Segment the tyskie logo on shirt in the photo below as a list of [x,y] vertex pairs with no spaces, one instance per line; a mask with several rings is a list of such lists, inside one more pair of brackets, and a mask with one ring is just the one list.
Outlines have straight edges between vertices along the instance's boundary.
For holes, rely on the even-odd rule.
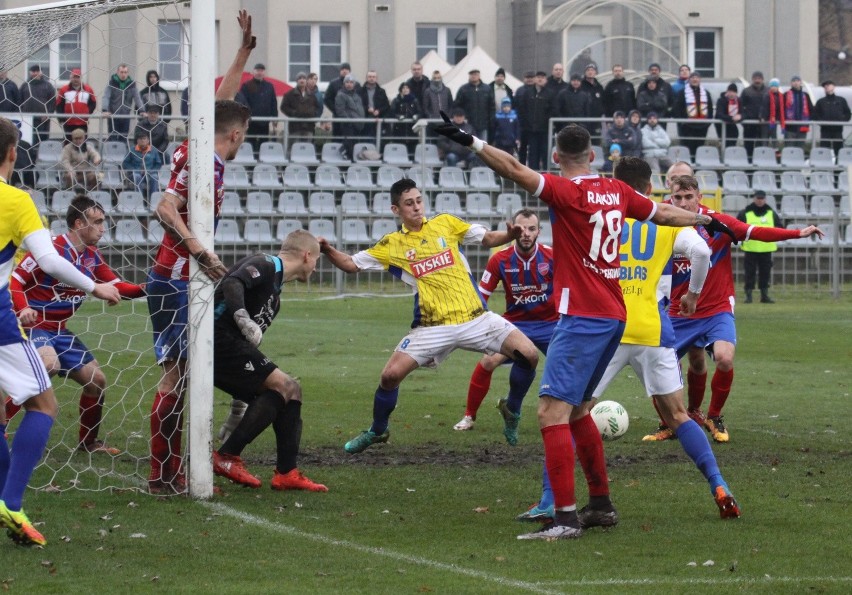
[[418,279],[423,276],[431,273],[454,265],[455,263],[453,255],[450,248],[440,253],[416,262],[411,263],[412,274]]

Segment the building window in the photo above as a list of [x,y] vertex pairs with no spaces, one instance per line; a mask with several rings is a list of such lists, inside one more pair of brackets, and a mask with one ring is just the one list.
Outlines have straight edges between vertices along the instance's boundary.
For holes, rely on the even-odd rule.
[[439,55],[450,64],[454,65],[461,61],[470,51],[473,41],[473,27],[460,25],[418,25],[416,32],[416,54],[419,59],[432,50],[436,51]]
[[49,79],[65,81],[70,80],[70,71],[74,68],[84,69],[82,62],[82,57],[84,52],[82,28],[78,27],[35,51],[27,60],[27,68],[34,65],[39,65],[44,76]]
[[702,77],[711,78],[716,78],[720,75],[719,70],[719,58],[720,54],[719,41],[719,29],[693,29],[688,31],[688,49],[689,61],[693,71],[698,72]]
[[298,72],[317,72],[320,82],[328,82],[339,77],[339,68],[347,52],[347,31],[344,25],[337,24],[289,24],[289,55],[288,80],[295,81]]
[[188,78],[188,67],[189,49],[187,32],[184,21],[158,21],[158,71],[162,82],[180,83]]

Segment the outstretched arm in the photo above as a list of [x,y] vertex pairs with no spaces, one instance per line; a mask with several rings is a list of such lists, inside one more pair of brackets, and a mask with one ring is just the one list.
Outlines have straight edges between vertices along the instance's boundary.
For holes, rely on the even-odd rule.
[[239,90],[243,71],[250,55],[256,44],[256,38],[252,34],[252,18],[246,10],[239,10],[238,20],[242,33],[242,41],[233,62],[226,72],[216,93],[215,100],[233,100]]
[[706,214],[698,213],[694,213],[666,203],[658,203],[656,212],[651,220],[656,224],[661,225],[679,227],[685,227],[699,225],[706,225],[712,223],[712,217]]
[[356,273],[360,270],[353,260],[351,255],[340,251],[334,247],[323,237],[316,238],[320,244],[320,252],[325,255],[334,266],[348,273]]
[[490,248],[506,244],[520,237],[522,231],[521,226],[516,225],[509,221],[506,221],[506,231],[493,230],[486,232],[481,242],[483,247]]

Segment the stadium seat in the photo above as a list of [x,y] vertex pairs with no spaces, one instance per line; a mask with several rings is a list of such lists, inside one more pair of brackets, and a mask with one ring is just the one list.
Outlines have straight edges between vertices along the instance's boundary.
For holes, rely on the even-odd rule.
[[824,237],[820,238],[815,235],[811,236],[815,245],[822,246],[833,246],[834,242],[834,233],[835,231],[833,225],[828,225],[821,228],[824,233]]
[[277,166],[282,166],[287,164],[288,162],[283,144],[278,142],[263,142],[260,146],[258,159],[261,164],[265,164]]
[[397,181],[405,177],[406,177],[403,171],[400,167],[388,165],[382,165],[378,167],[377,176],[377,186],[380,188],[389,188]]
[[56,219],[50,222],[49,230],[52,237],[57,237],[63,235],[67,230],[67,225],[63,219]]
[[301,222],[296,219],[280,219],[276,226],[276,234],[275,239],[281,241],[291,232],[304,229]]
[[[718,176],[716,172],[712,170],[700,170],[695,172],[695,176],[699,184],[699,189],[701,192],[714,193],[718,191],[719,187]],[[744,173],[740,171],[738,173],[745,177]],[[747,178],[745,180],[747,184]],[[744,191],[738,191],[741,193]]]
[[468,193],[466,199],[465,212],[472,217],[490,217],[494,215],[490,195],[485,193]]
[[290,191],[286,191],[278,194],[278,212],[284,215],[291,216],[307,216],[308,212],[305,206],[305,201],[303,196],[300,192]]
[[311,182],[309,172],[307,166],[300,164],[294,164],[292,163],[284,168],[283,181],[285,188],[298,189],[313,189],[315,185]]
[[592,145],[593,153],[594,153],[592,163],[591,161],[590,166],[593,170],[597,170],[603,167],[607,154],[606,150],[601,146],[596,146]]
[[748,178],[743,171],[735,170],[723,171],[723,177],[722,186],[725,193],[744,194],[751,194],[751,187],[749,183]]
[[762,190],[768,193],[777,193],[779,190],[776,180],[776,176],[775,172],[762,170],[760,171],[755,171],[752,176],[751,187],[755,190]]
[[784,218],[789,218],[793,219],[806,217],[809,215],[804,196],[800,195],[782,195],[779,214]]
[[836,165],[845,168],[852,164],[852,147],[841,147],[837,154]]
[[371,228],[371,239],[376,242],[389,233],[393,233],[398,229],[396,221],[392,219],[375,219]]
[[737,214],[746,207],[749,202],[745,195],[735,194],[726,194],[722,200],[722,209],[724,213],[730,214],[735,216]]
[[461,168],[453,166],[445,166],[440,169],[438,184],[442,190],[467,190],[467,186],[463,170]]
[[337,165],[348,165],[352,163],[351,160],[344,156],[342,143],[336,142],[328,142],[323,145],[321,153],[321,159],[322,163]]
[[333,221],[326,219],[313,219],[309,221],[308,230],[314,236],[324,238],[333,244],[337,243],[337,238]]
[[667,189],[666,188],[662,173],[652,173],[651,180],[652,192],[660,194],[665,193]]
[[372,204],[372,212],[377,215],[384,216],[388,216],[391,212],[391,200],[389,192],[380,192],[373,195]]
[[261,191],[257,191],[253,192],[249,192],[246,201],[246,213],[250,215],[269,215],[274,214],[275,210],[274,209],[272,197],[269,192]]
[[489,192],[499,192],[501,188],[500,184],[496,180],[494,172],[490,168],[484,167],[472,167],[469,173],[469,184],[471,189]]
[[[40,214],[45,214],[48,210],[45,195],[42,191],[38,190],[31,189],[27,191]],[[108,207],[104,206],[105,210]]]
[[495,210],[498,215],[505,218],[509,218],[519,210],[523,208],[522,200],[520,195],[516,193],[502,193],[497,196]]
[[696,151],[695,160],[695,164],[697,168],[706,169],[720,169],[725,167],[720,158],[718,148],[714,146],[699,146]]
[[805,158],[804,150],[800,147],[786,147],[782,149],[781,156],[781,164],[783,168],[804,169],[808,167]]
[[[101,163],[101,173],[103,174],[103,178],[101,181],[101,188],[107,190],[122,190],[124,187],[124,179],[121,171],[118,165],[110,163]],[[168,185],[168,180],[165,187],[164,188]]]
[[798,171],[786,171],[781,173],[781,183],[780,188],[782,193],[801,194],[809,194],[810,192],[804,175]]
[[317,167],[315,173],[315,185],[319,188],[325,191],[342,190],[346,187],[343,181],[340,170],[336,165],[326,164],[322,164]]
[[110,163],[121,164],[129,151],[127,143],[120,141],[105,141],[101,150],[101,155],[103,163]]
[[51,198],[51,206],[50,210],[57,216],[64,217],[66,213],[71,201],[75,197],[75,192],[70,190],[59,190],[54,192]]
[[399,143],[387,143],[384,148],[383,155],[383,160],[386,164],[404,167],[412,166],[412,161],[409,159],[407,147],[403,144]]
[[40,165],[52,166],[57,164],[60,160],[63,147],[62,141],[54,140],[46,140],[39,143],[36,155],[36,163]]
[[723,160],[725,167],[732,169],[748,169],[752,166],[749,162],[748,155],[744,147],[732,146],[726,148],[725,146]]
[[550,221],[540,221],[540,232],[538,242],[548,245],[552,245],[553,240],[552,229]]
[[420,190],[431,190],[439,188],[434,181],[434,172],[431,168],[420,165],[408,169],[404,172],[407,177],[415,182]]
[[372,175],[369,167],[365,165],[356,164],[348,167],[345,176],[345,184],[347,188],[355,190],[372,190],[376,187],[372,180]]
[[164,229],[158,220],[153,218],[148,221],[147,236],[147,240],[149,244],[160,244],[164,236]]
[[220,211],[220,215],[229,216],[236,216],[244,214],[239,194],[233,191],[225,191],[223,195],[223,199]]
[[845,220],[849,220],[852,216],[852,205],[850,205],[850,198],[847,196],[842,196],[840,202],[840,210],[839,208],[840,217]]
[[127,215],[145,215],[149,213],[149,209],[146,204],[144,196],[140,192],[134,191],[120,191],[118,195],[115,209],[117,213]]
[[775,211],[778,212],[778,205],[775,196],[771,194],[767,194],[765,198],[766,204],[770,207]]
[[831,194],[837,192],[834,183],[834,175],[832,171],[812,171],[809,186],[811,192],[821,194]]
[[414,163],[425,165],[429,167],[439,167],[443,165],[443,163],[439,156],[438,148],[435,144],[419,144],[415,147],[414,156]]
[[852,246],[852,224],[848,224],[845,229],[845,233],[841,243],[843,245]]
[[838,192],[845,194],[849,192],[848,175],[848,171],[843,171],[838,175],[837,188]]
[[270,222],[265,219],[249,219],[245,221],[244,236],[245,242],[260,244],[270,244],[276,242],[272,236]]
[[434,198],[434,213],[447,213],[461,218],[464,214],[459,195],[455,193],[442,192],[437,194]]
[[378,166],[382,165],[381,158],[377,159],[365,159],[360,157],[364,151],[369,151],[381,157],[380,153],[379,153],[375,144],[371,143],[356,143],[353,148],[354,156],[354,162],[358,164],[369,166]]
[[294,142],[290,151],[290,163],[295,164],[315,166],[319,164],[319,161],[316,156],[315,145],[311,142]]
[[59,174],[59,170],[54,167],[36,167],[34,171],[36,178],[36,188],[43,189],[60,188],[61,184]]
[[214,239],[216,243],[230,244],[241,243],[243,240],[241,236],[237,222],[233,219],[220,219],[216,228]]
[[778,163],[775,149],[770,147],[755,147],[752,156],[752,166],[759,169],[776,169],[780,167]]
[[165,164],[170,164],[173,159],[173,155],[176,149],[181,146],[182,142],[173,141],[168,144],[165,152],[164,153],[163,160]]
[[245,166],[254,166],[257,162],[253,150],[253,146],[248,142],[243,142],[240,146],[236,155],[230,163]]
[[171,175],[171,167],[168,165],[164,165],[159,168],[158,174],[158,181],[160,188],[164,189],[167,188],[170,181]]
[[[834,219],[835,215],[835,201],[833,197],[828,195],[816,195],[811,198],[810,213],[811,216],[822,219]],[[842,199],[848,202],[848,197],[843,196]]]
[[333,194],[328,192],[314,192],[309,195],[308,202],[308,210],[310,214],[319,215],[335,215],[337,211]]
[[344,215],[367,216],[372,215],[368,205],[366,195],[360,192],[345,192],[341,197],[341,211]]
[[[814,235],[806,238],[794,238],[786,241],[778,245],[783,246],[797,246],[801,247],[814,245]],[[792,230],[800,230],[808,226],[803,223],[793,223],[787,225],[785,229]]]
[[121,219],[115,222],[114,232],[112,241],[117,244],[142,246],[146,244],[147,240],[144,231],[140,222],[137,218],[131,218],[127,219]]
[[[89,191],[88,194],[91,199],[94,200],[103,207],[104,213],[108,215],[114,212],[112,201],[112,197],[110,193],[105,191]],[[149,204],[151,209],[155,208],[159,201],[159,196],[154,196],[158,193],[152,193]],[[156,197],[156,203],[154,201]]]
[[834,160],[834,153],[831,148],[823,147],[815,147],[810,150],[809,161],[811,168],[818,169],[832,169],[835,167]]
[[343,219],[341,222],[341,236],[344,244],[370,244],[371,238],[368,234],[366,224],[362,219]]
[[269,164],[259,164],[254,169],[252,173],[252,184],[254,188],[265,190],[281,190],[283,186],[278,176],[276,166]]
[[668,147],[667,154],[667,158],[674,163],[675,162],[682,161],[687,163],[691,163],[691,156],[688,147],[680,145],[674,145]]
[[229,163],[225,165],[223,178],[225,187],[232,189],[241,190],[239,189],[247,190],[252,188],[252,185],[249,179],[248,173],[244,166]]

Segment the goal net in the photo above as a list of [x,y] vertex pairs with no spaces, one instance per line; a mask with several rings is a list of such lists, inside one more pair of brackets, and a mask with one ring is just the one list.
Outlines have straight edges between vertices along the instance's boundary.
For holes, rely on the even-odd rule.
[[[28,189],[55,236],[65,234],[67,207],[75,195],[84,192],[104,206],[107,228],[98,245],[105,261],[122,280],[143,284],[164,232],[152,213],[168,181],[168,163],[175,148],[192,130],[193,159],[204,161],[191,175],[213,177],[212,128],[215,31],[214,2],[102,0],[45,3],[21,9],[0,11],[0,32],[3,40],[0,70],[9,72],[0,114],[17,122],[23,131],[19,151],[29,158],[18,167],[14,184]],[[135,298],[112,308],[88,299],[68,321],[67,328],[83,341],[96,362],[80,368],[80,354],[56,348],[64,369],[52,378],[60,407],[44,459],[29,483],[32,488],[56,491],[71,490],[148,489],[152,407],[162,371],[155,361],[149,310],[144,298]],[[189,356],[205,369],[167,438],[170,459],[188,454],[190,398],[199,414],[191,433],[201,467],[193,481],[193,494],[203,496],[212,493],[212,474],[209,461],[212,400],[212,286],[192,265],[190,273],[194,303],[190,311]],[[191,182],[190,210],[204,221],[197,234],[207,246],[213,246],[212,184]],[[136,149],[139,130],[145,131],[163,164],[144,158],[137,174],[126,156]],[[182,93],[190,84],[190,69],[206,62],[192,82],[192,94],[210,99],[195,102],[186,121],[182,115]],[[200,35],[193,24],[201,3],[210,20]],[[10,419],[7,431],[12,447],[23,410]],[[35,283],[26,286],[28,300],[37,310],[38,293],[30,293]],[[236,27],[234,15],[220,15],[223,25]],[[220,413],[224,418],[230,398],[221,397]],[[201,40],[201,51],[193,52],[192,35]],[[88,373],[98,367],[106,381],[100,387],[99,375]],[[11,99],[11,87],[18,87],[19,98]],[[243,244],[241,251],[262,248]],[[185,425],[182,441],[175,434]],[[227,266],[235,257],[222,257]]]

